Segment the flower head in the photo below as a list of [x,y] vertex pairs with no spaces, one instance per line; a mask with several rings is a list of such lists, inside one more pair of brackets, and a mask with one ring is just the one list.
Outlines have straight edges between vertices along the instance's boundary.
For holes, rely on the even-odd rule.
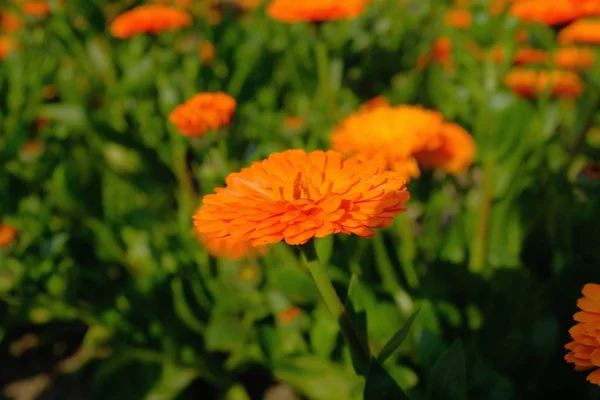
[[279,21],[288,23],[301,22],[318,22],[342,19],[349,19],[357,17],[362,14],[367,4],[368,0],[304,0],[300,1],[296,0],[272,0],[267,9],[267,14],[272,18]]
[[585,284],[582,291],[584,297],[577,300],[577,306],[582,311],[575,313],[573,317],[577,324],[570,329],[569,333],[573,340],[564,346],[570,352],[565,355],[565,360],[569,363],[574,364],[577,371],[594,370],[587,377],[588,381],[600,386],[600,352],[600,285],[596,284]]
[[0,248],[5,247],[11,244],[15,239],[17,235],[17,231],[11,226],[6,224],[0,224]]
[[547,52],[545,50],[533,48],[523,48],[516,51],[513,59],[513,63],[517,65],[530,64],[545,64],[548,60],[549,57]]
[[13,12],[7,11],[0,11],[0,24],[1,30],[5,33],[13,33],[18,31],[22,29],[24,23],[21,17]]
[[236,101],[230,96],[220,91],[215,93],[201,93],[196,95],[184,103],[175,108],[170,114],[169,119],[178,129],[181,133],[187,136],[201,136],[209,131],[218,129],[229,124],[236,109]]
[[589,20],[579,20],[569,25],[560,31],[558,35],[558,40],[561,45],[577,43],[596,45],[600,44],[600,20],[596,19],[591,19]]
[[472,22],[472,15],[469,11],[465,10],[458,9],[454,9],[447,12],[444,17],[444,24],[447,26],[456,28],[461,29],[467,29],[471,26]]
[[39,1],[27,1],[21,2],[21,6],[22,10],[25,15],[36,16],[44,16],[50,13],[50,8],[47,1],[41,0],[43,1],[37,0]]
[[518,94],[524,97],[536,97],[542,94],[549,89],[551,97],[577,97],[583,92],[583,83],[577,74],[569,71],[554,70],[552,71],[534,70],[518,68],[512,70],[505,76],[504,81],[505,85]]
[[[463,151],[455,148],[455,144],[468,143],[468,139],[460,140],[453,140],[453,136],[462,135],[462,131],[456,134],[461,128],[445,123],[441,114],[435,111],[427,110],[417,106],[382,106],[371,110],[361,110],[351,115],[334,130],[331,140],[333,148],[345,154],[356,155],[367,159],[373,157],[379,156],[384,158],[392,169],[409,179],[420,175],[418,163],[420,157],[425,163],[424,167],[444,167],[449,166],[456,155]],[[450,166],[448,172],[458,172],[461,168]],[[468,154],[470,150],[464,150]]]
[[385,107],[389,106],[389,102],[387,98],[383,96],[377,96],[362,104],[360,108],[362,110],[371,110],[380,107]]
[[439,135],[441,139],[441,144],[436,148],[415,153],[415,157],[424,168],[441,168],[446,171],[453,174],[458,174],[468,169],[473,162],[476,146],[472,136],[464,129],[460,126],[454,123],[444,123],[441,127]]
[[404,179],[398,174],[387,170],[384,160],[376,159],[362,162],[356,159],[344,160],[342,154],[334,151],[315,151],[307,153],[303,150],[289,150],[271,154],[267,159],[253,164],[237,173],[230,174],[226,180],[226,187],[216,189],[214,194],[205,196],[200,207],[193,216],[195,228],[208,238],[229,238],[237,240],[250,240],[255,247],[281,241],[294,245],[304,244],[313,237],[318,238],[337,233],[354,234],[363,237],[371,237],[375,235],[373,228],[387,227],[391,224],[394,216],[404,211],[404,206],[409,198]]
[[7,57],[15,47],[15,45],[14,41],[11,37],[7,36],[0,36],[0,60],[1,60]]
[[113,36],[122,39],[128,38],[145,33],[158,34],[164,31],[172,31],[182,27],[191,25],[192,20],[189,14],[185,11],[165,6],[155,5],[142,5],[123,13],[114,20],[110,26],[110,30]]
[[232,239],[227,237],[223,238],[208,238],[204,235],[198,235],[200,241],[203,246],[212,256],[237,261],[246,258],[250,258],[265,254],[267,248],[263,247],[254,247],[250,241],[246,240],[240,240]]
[[213,45],[210,41],[206,40],[202,40],[198,48],[198,52],[201,61],[203,65],[210,65],[213,61],[215,57],[215,49]]
[[302,315],[302,311],[298,308],[294,306],[291,306],[284,309],[277,314],[277,317],[280,322],[284,324],[288,324],[292,322],[298,318]]
[[585,70],[593,67],[595,63],[595,53],[589,49],[577,48],[563,48],[558,50],[554,55],[554,63],[561,68],[573,70]]
[[541,23],[547,25],[558,25],[570,22],[582,17],[585,15],[583,8],[572,0],[520,0],[514,2],[509,11],[511,15],[522,20]]

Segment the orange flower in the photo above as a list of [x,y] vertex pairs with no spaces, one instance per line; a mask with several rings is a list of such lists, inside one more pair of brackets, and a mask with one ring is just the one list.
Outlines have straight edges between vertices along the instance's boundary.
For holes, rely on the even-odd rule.
[[44,16],[50,13],[50,8],[47,1],[26,1],[21,4],[22,10],[25,15],[36,16]]
[[394,216],[404,211],[404,206],[409,198],[404,179],[398,174],[387,170],[384,160],[378,158],[362,162],[356,159],[344,160],[341,153],[333,151],[314,151],[307,154],[304,150],[289,150],[273,154],[266,159],[227,177],[225,188],[217,188],[214,194],[207,195],[193,217],[195,226],[199,233],[209,238],[229,238],[239,240],[250,240],[255,247],[285,240],[289,245],[302,245],[314,236],[318,238],[337,233],[354,234],[363,237],[371,237],[375,235],[373,228],[387,227],[391,224]]
[[251,242],[247,240],[245,241],[228,238],[214,238],[208,239],[203,236],[200,236],[200,241],[206,250],[213,256],[219,258],[223,258],[236,261],[261,255],[266,253],[266,247],[256,247],[252,246]]
[[221,92],[215,93],[201,93],[196,95],[189,100],[175,108],[170,114],[169,119],[178,129],[181,133],[187,136],[203,136],[207,131],[216,130],[229,124],[236,108],[236,101],[230,96]]
[[302,313],[300,309],[294,306],[291,306],[279,312],[277,316],[280,322],[286,324],[292,322],[302,315]]
[[578,75],[572,72],[556,70],[552,71],[540,71],[524,69],[514,69],[505,76],[504,81],[505,85],[518,94],[524,97],[535,97],[542,94],[550,87],[550,93],[552,97],[576,97],[580,95],[583,90],[583,84]]
[[380,107],[384,107],[389,106],[389,102],[387,98],[383,96],[377,96],[373,98],[364,103],[360,108],[362,110],[371,110]]
[[423,161],[424,167],[441,167],[452,173],[458,173],[463,165],[471,162],[473,145],[469,135],[456,125],[444,123],[442,115],[437,112],[424,109],[418,106],[383,106],[369,110],[363,110],[351,115],[334,130],[331,141],[334,149],[346,154],[357,155],[366,159],[377,156],[384,157],[390,167],[408,179],[420,176],[418,161]]
[[491,0],[490,4],[489,5],[489,11],[491,15],[496,16],[502,14],[508,7],[513,1],[514,0]]
[[304,118],[300,116],[289,116],[284,119],[283,123],[283,127],[286,129],[301,129],[305,124]]
[[267,9],[267,14],[272,18],[281,22],[293,23],[296,22],[311,22],[328,21],[342,19],[349,19],[357,17],[362,14],[367,4],[368,0],[304,0],[300,1],[296,0],[272,0]]
[[122,39],[130,38],[136,35],[145,33],[158,34],[164,31],[172,31],[182,27],[191,25],[192,21],[189,14],[182,10],[158,5],[142,5],[123,13],[114,20],[110,26],[110,30],[113,36]]
[[582,310],[574,314],[573,319],[578,322],[568,331],[573,340],[564,346],[569,351],[565,356],[565,360],[569,363],[574,364],[577,371],[594,370],[587,376],[587,380],[593,384],[600,385],[600,347],[600,285],[596,284],[585,284],[582,291],[584,297],[577,301],[578,308]]
[[43,153],[45,149],[45,145],[43,141],[37,139],[33,139],[28,141],[23,144],[19,150],[19,158],[24,161],[32,160],[37,158]]
[[4,224],[0,224],[0,248],[5,247],[11,244],[15,239],[17,235],[17,231],[12,227],[8,225]]
[[443,66],[446,71],[451,71],[453,68],[452,45],[450,38],[444,36],[436,39],[432,45],[431,54],[431,59],[437,62]]
[[20,16],[12,12],[2,11],[4,12],[0,12],[0,19],[1,23],[0,24],[3,32],[8,33],[13,33],[18,31],[22,29],[24,23]]
[[561,48],[554,55],[554,63],[561,68],[575,70],[582,70],[591,68],[595,63],[595,53],[588,49],[576,48]]
[[211,42],[206,40],[202,40],[199,46],[198,51],[201,61],[203,65],[209,65],[213,62],[215,55],[215,49]]
[[473,162],[476,146],[472,137],[468,132],[458,125],[454,123],[444,123],[440,129],[441,144],[437,149],[418,152],[414,154],[420,165],[426,168],[441,168],[450,173],[455,174],[461,173],[468,169]]
[[15,47],[14,41],[11,37],[7,36],[0,36],[0,60],[1,60],[7,57]]
[[600,20],[579,20],[569,25],[560,31],[558,37],[559,44],[566,45],[564,44],[580,43],[596,45],[600,44]]
[[514,3],[509,10],[511,15],[522,20],[541,23],[547,25],[558,25],[570,22],[584,16],[585,14],[582,6],[578,5],[574,0],[519,0]]
[[468,10],[453,9],[455,10],[450,10],[445,14],[444,18],[444,22],[446,26],[451,27],[462,29],[468,29],[472,24],[472,15]]
[[513,59],[513,63],[517,65],[530,64],[545,64],[548,60],[548,53],[544,50],[532,48],[523,48],[518,50],[515,54]]

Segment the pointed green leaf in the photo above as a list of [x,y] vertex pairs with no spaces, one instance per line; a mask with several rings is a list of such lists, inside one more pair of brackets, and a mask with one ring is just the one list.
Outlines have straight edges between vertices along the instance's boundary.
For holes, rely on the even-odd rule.
[[420,308],[416,310],[406,322],[404,326],[390,339],[381,351],[378,357],[378,361],[383,364],[400,346],[403,342],[407,336],[414,321],[420,310]]
[[367,400],[410,400],[410,399],[397,383],[376,359],[372,358],[366,378],[366,383],[364,393],[364,399]]
[[365,376],[368,371],[370,352],[368,344],[367,327],[367,318],[363,301],[360,294],[360,286],[357,276],[353,275],[349,286],[348,293],[344,306],[345,310],[339,321],[344,338],[349,347],[351,355],[353,366],[357,374]]
[[462,342],[459,338],[442,354],[434,366],[430,376],[428,388],[428,398],[438,400],[467,400],[466,363]]

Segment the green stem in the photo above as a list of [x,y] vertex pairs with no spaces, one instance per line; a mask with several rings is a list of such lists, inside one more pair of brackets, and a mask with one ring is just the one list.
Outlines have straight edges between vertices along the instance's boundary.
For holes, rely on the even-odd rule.
[[401,261],[401,265],[406,279],[409,286],[414,289],[420,287],[420,282],[415,268],[414,261],[416,257],[416,245],[412,231],[411,222],[407,216],[404,214],[398,216],[396,219],[398,228],[398,232],[400,236],[400,245],[398,248],[399,256]]
[[182,235],[189,235],[188,227],[190,216],[194,207],[199,201],[198,197],[196,194],[188,172],[186,161],[187,141],[177,133],[172,133],[172,147],[173,167],[179,186],[179,193],[178,197],[179,209],[179,221]]
[[587,135],[590,130],[594,124],[595,120],[596,113],[600,105],[600,93],[598,93],[593,95],[593,99],[590,103],[589,109],[587,110],[587,114],[581,125],[577,132],[577,136],[576,141],[573,146],[570,152],[569,161],[567,165],[567,171],[569,170],[578,155],[581,148],[585,143]]
[[331,115],[337,122],[339,115],[337,105],[330,78],[330,70],[328,50],[325,42],[318,36],[315,46],[316,59],[318,72],[319,86],[319,95],[325,97],[328,102]]
[[484,158],[484,175],[480,209],[476,229],[471,248],[471,253],[469,263],[469,269],[474,273],[481,273],[486,260],[489,230],[491,214],[493,183],[495,171],[495,160],[492,154],[487,154]]

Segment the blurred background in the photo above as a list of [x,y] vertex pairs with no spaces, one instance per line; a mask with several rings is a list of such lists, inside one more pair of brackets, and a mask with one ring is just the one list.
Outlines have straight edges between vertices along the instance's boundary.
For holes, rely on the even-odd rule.
[[[0,17],[0,398],[19,399],[361,399],[366,382],[353,371],[349,352],[294,247],[279,243],[258,254],[243,256],[208,248],[193,232],[192,216],[204,195],[223,185],[227,175],[271,154],[291,148],[330,149],[332,131],[362,107],[417,105],[434,110],[466,130],[476,145],[473,158],[457,173],[440,168],[425,169],[407,185],[411,195],[406,212],[371,240],[341,234],[316,240],[317,251],[342,299],[352,276],[359,276],[371,349],[380,350],[416,309],[421,309],[402,347],[385,363],[386,370],[412,399],[445,398],[431,395],[446,378],[462,384],[460,399],[598,399],[600,390],[563,359],[582,285],[600,281],[600,118],[600,68],[596,43],[561,34],[566,25],[595,13],[568,14],[558,6],[537,12],[532,0],[370,0],[356,18],[287,23],[267,15],[268,1],[253,0],[51,0],[45,1],[1,0]],[[223,91],[238,104],[230,123],[201,135],[184,135],[168,118],[174,109],[198,93]],[[125,12],[143,4],[160,4],[184,13],[190,21],[160,32],[159,13],[144,23],[149,33],[118,35],[111,24]],[[440,355],[459,337],[465,351],[439,364]]]

